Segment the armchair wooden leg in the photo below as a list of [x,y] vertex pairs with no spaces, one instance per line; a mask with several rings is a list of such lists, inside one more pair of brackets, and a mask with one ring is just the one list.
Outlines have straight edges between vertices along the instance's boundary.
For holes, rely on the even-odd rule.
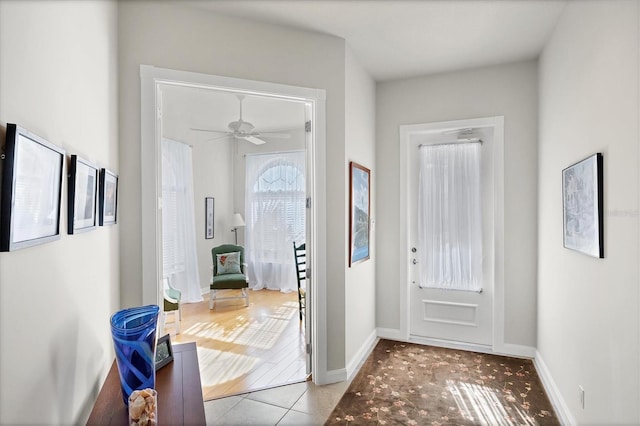
[[211,311],[214,307],[215,291],[215,290],[212,289],[210,292],[210,299],[209,308]]

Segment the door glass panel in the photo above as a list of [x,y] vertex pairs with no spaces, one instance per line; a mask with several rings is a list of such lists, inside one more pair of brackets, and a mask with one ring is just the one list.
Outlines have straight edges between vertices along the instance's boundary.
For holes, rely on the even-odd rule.
[[482,287],[482,219],[480,168],[481,142],[432,145],[422,145],[420,149],[418,204],[419,286],[423,288],[434,288],[452,290],[481,291]]

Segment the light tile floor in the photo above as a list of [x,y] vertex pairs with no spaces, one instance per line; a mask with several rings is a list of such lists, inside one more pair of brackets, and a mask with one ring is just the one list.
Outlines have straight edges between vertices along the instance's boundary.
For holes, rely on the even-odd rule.
[[348,387],[349,381],[319,386],[309,382],[298,383],[250,393],[227,397],[205,402],[205,412],[207,424],[226,425],[258,425],[262,426],[285,425],[323,425],[326,420]]

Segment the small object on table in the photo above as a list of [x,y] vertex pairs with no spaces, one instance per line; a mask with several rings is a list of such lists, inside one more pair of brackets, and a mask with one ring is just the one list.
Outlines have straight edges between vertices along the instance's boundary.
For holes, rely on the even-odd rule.
[[153,389],[148,388],[146,389],[133,391],[129,397],[129,426],[153,426],[157,425],[157,392]]
[[[190,342],[182,344],[173,345],[173,362],[160,369],[157,373],[155,390],[157,391],[157,411],[160,424],[171,425],[204,425],[206,422],[196,343]],[[122,393],[117,365],[114,361],[101,389],[87,423],[89,425],[102,425],[125,426],[129,424],[128,406],[122,401]]]
[[121,385],[123,402],[127,406],[129,395],[135,390],[150,388],[155,388],[156,374],[154,353],[156,344],[156,336],[159,305],[149,305],[145,306],[124,309],[113,314],[110,321],[114,347]]

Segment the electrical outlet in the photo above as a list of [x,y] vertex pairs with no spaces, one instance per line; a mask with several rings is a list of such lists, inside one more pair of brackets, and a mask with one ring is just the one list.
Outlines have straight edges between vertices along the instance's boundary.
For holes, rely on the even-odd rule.
[[581,408],[584,409],[585,407],[585,392],[583,387],[581,386],[579,386],[579,399]]

